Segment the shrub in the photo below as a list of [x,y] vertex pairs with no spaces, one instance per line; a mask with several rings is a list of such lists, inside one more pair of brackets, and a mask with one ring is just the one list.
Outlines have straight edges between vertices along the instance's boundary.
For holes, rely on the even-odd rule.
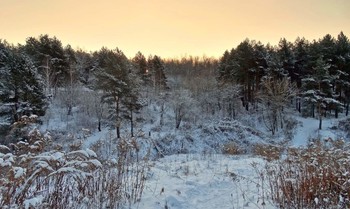
[[49,137],[42,136],[38,130],[30,131],[29,141],[24,142],[20,142],[13,145],[12,150],[4,145],[0,146],[0,208],[6,209],[15,208],[115,208],[136,202],[140,200],[144,186],[145,179],[145,172],[148,167],[147,161],[139,156],[139,145],[135,139],[126,140],[121,138],[117,144],[117,151],[116,160],[108,160],[101,164],[96,155],[92,150],[76,150],[68,152],[57,150],[46,151],[46,145],[50,142]]
[[90,191],[87,183],[93,178],[92,172],[102,166],[96,158],[95,153],[90,150],[84,151],[75,151],[67,153],[55,150],[44,152],[45,142],[45,138],[40,135],[37,130],[33,133],[37,138],[37,140],[32,139],[27,142],[20,142],[15,145],[13,153],[4,154],[0,152],[0,170],[2,171],[0,175],[0,208],[63,208],[75,206],[71,204],[80,204]]

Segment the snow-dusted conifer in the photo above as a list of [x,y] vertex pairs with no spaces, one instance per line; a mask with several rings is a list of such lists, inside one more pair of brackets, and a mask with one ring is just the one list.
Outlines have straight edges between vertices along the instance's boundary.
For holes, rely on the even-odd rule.
[[336,87],[336,92],[339,96],[339,100],[344,104],[346,110],[346,114],[347,116],[349,112],[350,96],[350,80],[349,76],[350,72],[350,43],[348,37],[345,36],[343,32],[341,32],[338,36],[337,40],[336,41],[336,60],[335,64],[337,68]]
[[314,72],[312,76],[302,79],[303,85],[303,98],[305,102],[311,105],[312,115],[314,118],[315,114],[315,108],[317,108],[319,120],[319,129],[322,129],[322,119],[326,109],[330,105],[340,105],[339,101],[333,98],[332,89],[332,78],[329,74],[330,65],[324,61],[323,57],[319,57],[316,62],[313,68]]
[[155,55],[156,56],[150,56],[148,60],[148,66],[150,71],[152,82],[153,80],[153,86],[156,93],[158,93],[162,90],[166,89],[167,87],[167,80],[165,74],[165,66],[163,62],[160,57]]
[[135,91],[135,79],[132,78],[132,65],[120,49],[111,50],[106,48],[102,48],[97,54],[98,60],[98,64],[96,76],[97,76],[97,88],[103,91],[102,102],[108,103],[111,108],[111,116],[115,123],[116,130],[117,134],[117,138],[120,138],[120,128],[122,119],[124,115],[122,111],[124,110],[123,105],[128,110],[135,111],[135,106],[137,99],[135,99],[136,95]]
[[[56,93],[57,87],[61,86],[64,82],[64,80],[68,77],[69,73],[68,71],[69,67],[69,62],[66,57],[64,49],[60,40],[55,37],[51,38],[47,34],[41,35],[38,38],[30,37],[26,40],[26,43],[23,47],[24,50],[32,59],[39,72],[45,80],[45,84],[46,96]],[[55,92],[52,92],[52,88],[54,88]]]
[[1,117],[9,124],[19,121],[24,114],[28,116],[32,114],[41,115],[45,114],[46,103],[41,83],[40,77],[38,76],[36,68],[29,57],[17,50],[3,43],[0,43],[0,71],[2,76],[0,78],[0,89]]

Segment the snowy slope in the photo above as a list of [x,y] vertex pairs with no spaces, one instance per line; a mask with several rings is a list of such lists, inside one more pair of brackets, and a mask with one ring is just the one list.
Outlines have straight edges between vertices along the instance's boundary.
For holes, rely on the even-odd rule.
[[134,209],[138,208],[143,209],[162,209],[166,208],[177,209],[188,209],[241,208],[274,208],[266,197],[267,188],[262,189],[261,182],[253,167],[253,163],[258,167],[264,163],[262,159],[258,158],[253,158],[245,156],[241,157],[237,157],[221,155],[173,155],[157,160],[149,172],[143,196],[141,202],[133,207]]
[[293,139],[291,142],[291,146],[299,147],[300,146],[306,146],[308,143],[310,139],[318,139],[318,138],[322,139],[329,138],[336,139],[345,138],[346,134],[342,131],[338,129],[333,128],[338,126],[339,121],[344,119],[345,118],[337,119],[332,118],[330,119],[323,119],[322,124],[322,129],[320,130],[318,129],[319,125],[319,120],[312,118],[295,117],[295,118],[298,122],[299,123],[295,134]]

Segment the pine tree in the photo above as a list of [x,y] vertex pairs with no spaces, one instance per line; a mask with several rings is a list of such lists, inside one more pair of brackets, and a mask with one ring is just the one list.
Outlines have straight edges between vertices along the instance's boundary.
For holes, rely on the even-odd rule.
[[326,110],[327,106],[332,105],[339,105],[339,102],[332,97],[332,83],[331,85],[332,79],[330,75],[329,76],[329,71],[330,65],[326,63],[323,59],[323,57],[319,57],[316,62],[313,68],[314,73],[313,73],[312,77],[306,78],[302,80],[303,84],[303,89],[304,89],[303,93],[304,101],[311,104],[311,108],[313,117],[315,117],[315,108],[317,108],[319,121],[319,129],[322,129],[322,120]]
[[96,74],[97,78],[97,88],[103,91],[102,101],[110,105],[111,109],[111,113],[110,114],[115,123],[117,138],[120,138],[120,130],[122,119],[127,115],[124,111],[131,111],[131,115],[138,108],[136,105],[137,100],[137,96],[135,86],[133,82],[132,75],[132,65],[126,57],[121,50],[117,49],[113,50],[109,50],[103,47],[95,56],[98,57],[97,72]]
[[218,70],[218,80],[220,84],[240,84],[242,88],[241,92],[242,96],[241,99],[242,103],[246,110],[249,110],[249,103],[254,103],[256,92],[259,88],[260,80],[264,75],[265,71],[268,66],[268,61],[269,57],[268,50],[259,42],[251,41],[247,39],[240,43],[237,47],[232,49],[230,52],[226,51],[223,56],[220,60]]
[[148,66],[150,70],[151,75],[153,82],[153,86],[156,93],[160,93],[159,92],[168,88],[167,84],[167,80],[165,74],[165,66],[161,58],[155,55],[156,56],[150,57],[149,56],[148,62]]
[[306,78],[307,76],[311,74],[307,65],[308,63],[309,55],[307,49],[308,51],[308,42],[304,39],[306,38],[300,38],[298,37],[295,42],[294,44],[294,48],[293,49],[295,58],[294,69],[294,73],[296,81],[297,93],[295,106],[299,113],[301,112],[301,97],[300,93],[302,85],[302,78]]
[[92,86],[94,81],[93,72],[95,69],[97,64],[96,61],[93,56],[89,53],[85,52],[81,50],[77,50],[75,53],[77,69],[78,73],[79,81],[83,84],[87,86]]
[[296,78],[297,87],[300,88],[301,88],[301,79],[307,75],[311,74],[310,73],[307,66],[308,61],[309,57],[308,52],[308,42],[304,39],[306,38],[297,38],[294,44],[294,50],[293,48],[295,58],[294,67],[294,74]]
[[336,46],[335,54],[336,58],[335,63],[337,69],[336,92],[339,96],[339,100],[344,104],[346,111],[346,116],[347,116],[349,112],[350,94],[350,80],[349,76],[350,72],[350,44],[349,39],[345,36],[343,32],[341,32],[338,36],[337,40],[336,41]]
[[217,76],[218,81],[222,83],[226,83],[231,80],[235,80],[229,77],[230,73],[230,57],[231,53],[227,50],[226,50],[223,55],[220,59],[218,67],[218,78]]
[[20,120],[25,115],[29,116],[33,114],[41,116],[45,114],[46,104],[45,96],[44,96],[40,78],[38,75],[37,71],[30,58],[16,49],[0,42],[0,91],[1,115],[6,118],[6,121],[11,124]]
[[67,45],[64,50],[65,52],[65,58],[69,64],[69,66],[67,70],[68,72],[67,78],[62,82],[66,85],[64,85],[64,93],[63,91],[64,97],[64,102],[67,109],[67,115],[72,115],[72,109],[75,104],[76,104],[78,91],[77,93],[77,89],[78,74],[77,65],[77,59],[75,55],[75,51],[72,49],[70,45]]
[[138,52],[132,60],[132,62],[136,71],[136,74],[141,78],[142,82],[146,85],[151,85],[151,81],[149,69],[147,61],[144,55],[140,52]]
[[288,74],[291,79],[291,81],[292,83],[297,81],[298,79],[298,74],[295,70],[294,65],[295,67],[295,60],[294,55],[292,49],[292,43],[288,42],[284,37],[283,39],[281,39],[279,43],[279,47],[277,52],[279,57],[279,60],[282,65],[282,67]]
[[53,93],[51,88],[54,88],[56,94],[57,87],[61,86],[64,82],[64,80],[68,77],[69,73],[68,71],[69,67],[69,62],[66,58],[64,49],[60,40],[55,37],[51,38],[47,35],[40,35],[38,38],[30,37],[26,40],[26,44],[23,46],[23,50],[34,60],[34,63],[42,77],[45,78],[45,84],[46,94],[50,95]]

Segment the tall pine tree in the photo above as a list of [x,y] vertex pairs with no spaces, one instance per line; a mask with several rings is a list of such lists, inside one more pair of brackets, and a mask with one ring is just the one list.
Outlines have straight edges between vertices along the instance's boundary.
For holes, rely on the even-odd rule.
[[[125,111],[130,111],[131,119],[132,121],[132,115],[138,108],[136,104],[138,100],[134,82],[132,68],[131,64],[122,51],[118,49],[110,50],[106,48],[102,48],[97,54],[96,56],[98,59],[97,70],[96,74],[97,78],[97,89],[104,91],[102,97],[102,102],[109,104],[110,108],[110,113],[111,119],[115,120],[115,126],[116,130],[117,138],[120,138],[120,131],[122,120],[125,116],[130,114],[125,113]],[[133,126],[132,122],[130,126]]]
[[41,80],[36,68],[33,64],[30,58],[17,49],[6,44],[0,42],[0,75],[1,73],[0,82],[0,116],[9,124],[19,121],[24,115],[29,116],[33,114],[41,116],[45,114],[46,106],[46,100],[43,91]]

